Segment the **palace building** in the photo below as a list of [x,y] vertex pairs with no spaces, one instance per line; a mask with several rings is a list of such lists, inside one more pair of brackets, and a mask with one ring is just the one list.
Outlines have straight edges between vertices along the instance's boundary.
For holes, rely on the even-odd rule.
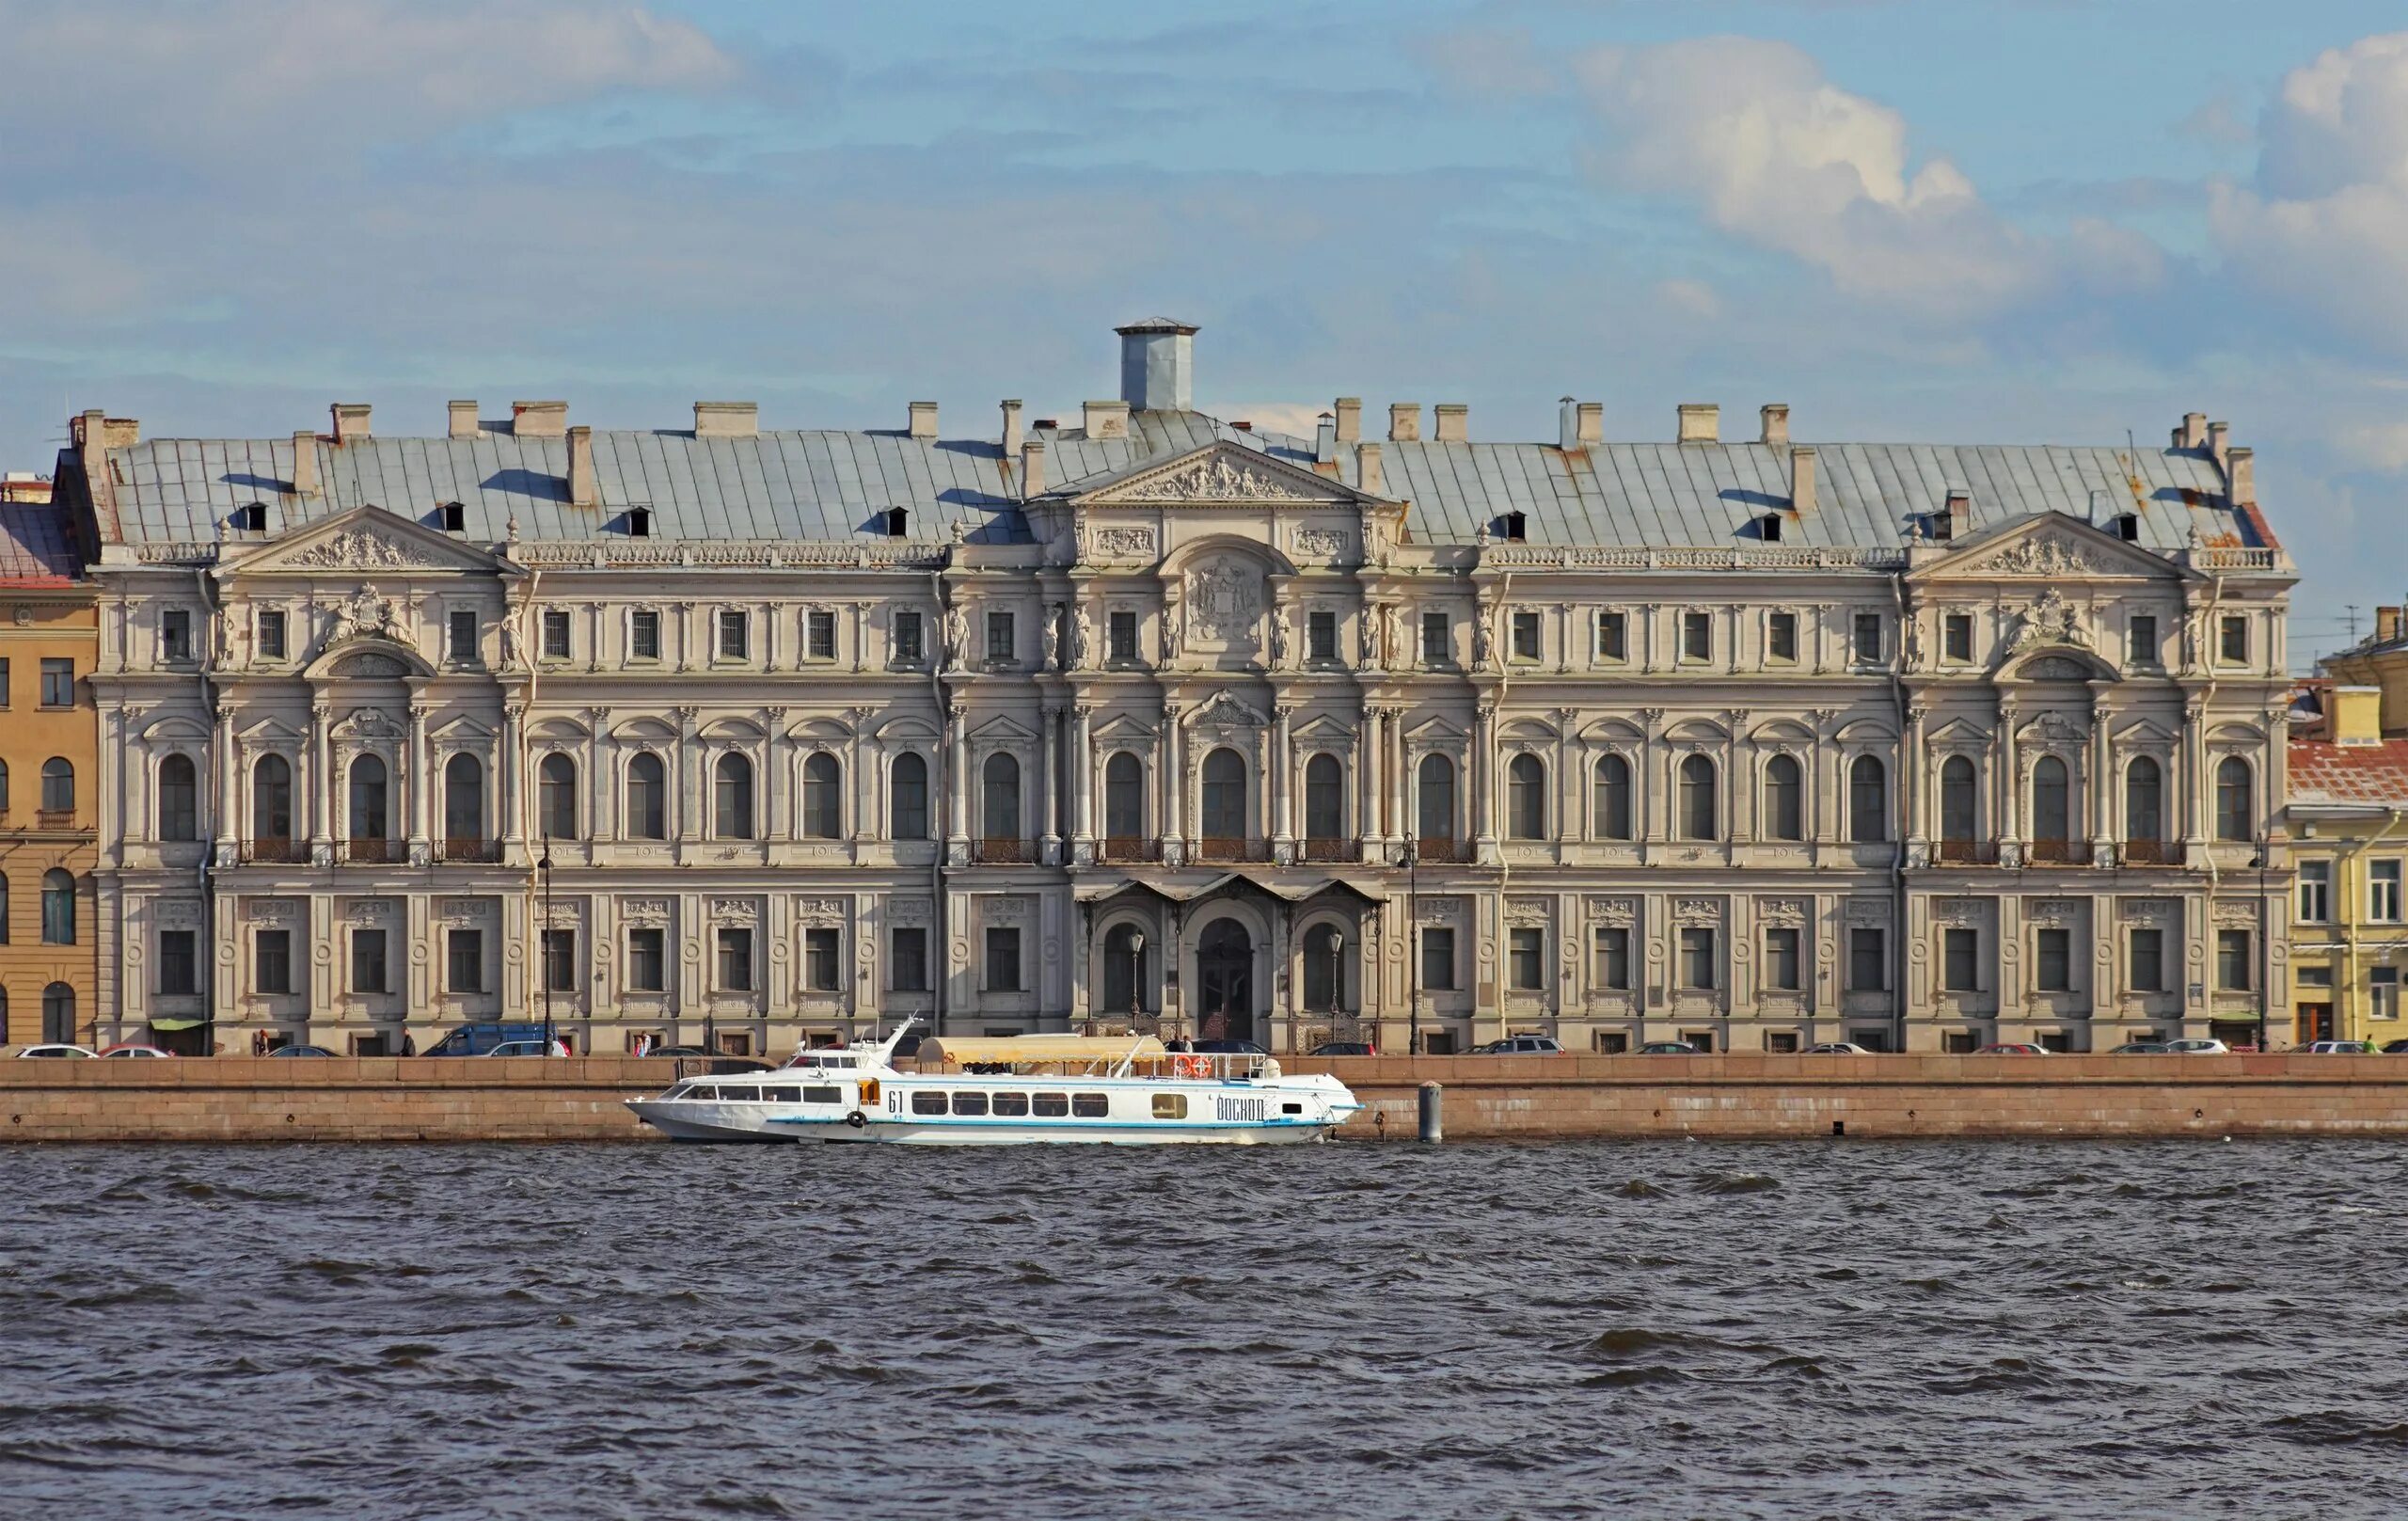
[[919,1014],[948,1033],[1058,1030],[1106,1020],[1291,1049],[1332,1035],[1445,1051],[1527,1030],[1588,1052],[1672,1038],[1751,1051],[1836,1039],[1932,1050],[2010,1039],[2098,1050],[2141,1035],[2250,1033],[2284,995],[2285,602],[2293,569],[2257,505],[2250,452],[2194,413],[2162,448],[1804,444],[1772,405],[1753,438],[1725,440],[1715,406],[1681,405],[1660,442],[1607,442],[1600,406],[1566,398],[1553,439],[1477,442],[1464,405],[1392,405],[1383,438],[1342,398],[1301,438],[1194,410],[1195,327],[1158,319],[1120,328],[1120,394],[1052,420],[1007,402],[979,436],[947,436],[925,402],[891,431],[763,431],[750,403],[696,403],[689,428],[612,432],[570,425],[564,403],[455,404],[440,436],[380,436],[365,405],[335,405],[329,429],[250,441],[156,438],[96,411],[73,420],[59,488],[99,549],[97,929],[106,1037],[194,1019],[227,1051],[300,1040],[374,1053],[466,1019],[553,1017],[597,1052],[650,1038],[761,1054]]

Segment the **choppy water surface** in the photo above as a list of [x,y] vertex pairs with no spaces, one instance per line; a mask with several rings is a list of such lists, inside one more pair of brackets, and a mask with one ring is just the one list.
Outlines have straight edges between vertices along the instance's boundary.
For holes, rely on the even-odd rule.
[[0,1153],[0,1514],[32,1516],[1221,1515],[1226,1516],[2396,1516],[2408,1511],[2400,1149],[2375,1144],[1878,1145],[1841,1142],[1216,1150],[577,1148],[18,1149]]

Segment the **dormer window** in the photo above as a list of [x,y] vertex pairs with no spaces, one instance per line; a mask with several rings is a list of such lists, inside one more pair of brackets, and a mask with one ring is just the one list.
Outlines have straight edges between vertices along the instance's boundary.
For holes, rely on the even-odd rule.
[[1766,543],[1780,543],[1782,537],[1782,521],[1779,514],[1766,514],[1758,521],[1760,539]]
[[893,538],[906,538],[909,532],[909,510],[901,507],[894,507],[882,514],[884,535]]
[[1944,513],[1927,515],[1925,520],[1931,539],[1937,542],[1947,542],[1954,538],[1954,521],[1952,515]]
[[1527,539],[1527,522],[1525,514],[1517,511],[1501,515],[1497,520],[1499,539],[1509,542],[1521,542]]
[[465,505],[457,501],[443,503],[438,510],[439,524],[443,531],[452,533],[466,532],[466,519]]
[[237,531],[256,532],[264,531],[267,526],[267,512],[265,502],[254,501],[237,509],[233,516],[232,525]]
[[2124,542],[2139,542],[2139,525],[2137,515],[2133,514],[2122,514],[2114,518],[2113,528],[2116,536]]
[[627,510],[626,520],[627,534],[632,537],[650,537],[652,531],[652,514],[648,508],[635,507]]

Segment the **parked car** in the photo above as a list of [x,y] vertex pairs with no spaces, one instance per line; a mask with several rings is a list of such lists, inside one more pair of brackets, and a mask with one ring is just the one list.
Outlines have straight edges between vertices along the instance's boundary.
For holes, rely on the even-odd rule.
[[26,1046],[17,1054],[19,1058],[90,1058],[95,1054],[92,1051],[77,1045],[62,1043],[44,1043]]
[[1375,1047],[1371,1043],[1363,1041],[1324,1041],[1312,1049],[1307,1054],[1313,1056],[1371,1056],[1377,1054]]
[[558,1039],[547,1042],[539,1039],[505,1041],[482,1054],[486,1057],[553,1056],[568,1056],[570,1053],[565,1043]]
[[2166,1054],[2169,1048],[2167,1043],[2160,1041],[2132,1041],[2124,1043],[2113,1049],[2111,1054]]
[[328,1049],[313,1045],[294,1044],[279,1047],[266,1054],[273,1057],[333,1057],[337,1054]]
[[175,1054],[150,1045],[139,1043],[120,1042],[103,1049],[97,1055],[105,1058],[171,1058]]
[[2166,1041],[2163,1048],[2170,1054],[2230,1054],[2231,1049],[2225,1041],[2213,1038],[2184,1038]]
[[1646,1043],[1640,1047],[1637,1054],[1652,1055],[1691,1055],[1704,1054],[1689,1043],[1679,1041],[1656,1041]]
[[2408,1038],[2400,1038],[2384,1043],[2382,1048],[2383,1054],[2408,1054]]
[[440,1040],[420,1054],[431,1056],[467,1056],[486,1054],[499,1045],[513,1041],[542,1041],[547,1032],[542,1022],[475,1022],[453,1026]]
[[1472,1054],[1516,1055],[1566,1054],[1565,1050],[1560,1042],[1552,1038],[1524,1035],[1508,1037],[1483,1044],[1473,1051]]
[[1837,1041],[1818,1043],[1806,1048],[1805,1054],[1874,1054],[1869,1049],[1851,1042]]
[[2373,1042],[2362,1040],[2319,1040],[2295,1049],[2305,1054],[2379,1054]]
[[1196,1041],[1191,1046],[1194,1052],[1199,1054],[1248,1054],[1268,1056],[1272,1054],[1267,1048],[1257,1042],[1223,1039]]
[[2046,1055],[2051,1054],[2045,1047],[2031,1043],[2016,1043],[2008,1042],[1988,1044],[1978,1048],[1976,1054]]

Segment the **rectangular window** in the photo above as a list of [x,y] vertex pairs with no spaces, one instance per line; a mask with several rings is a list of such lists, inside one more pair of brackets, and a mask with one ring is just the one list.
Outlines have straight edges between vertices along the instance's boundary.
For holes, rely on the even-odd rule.
[[1307,618],[1307,658],[1314,660],[1334,660],[1338,658],[1338,614],[1332,610],[1316,610],[1309,612]]
[[1617,610],[1600,610],[1596,616],[1596,656],[1603,660],[1620,662],[1627,659],[1627,619],[1624,612]]
[[2165,988],[2163,959],[2163,931],[2156,928],[2133,928],[2130,936],[2130,977],[2132,990],[2138,992],[2162,992]]
[[2245,928],[2226,928],[2218,930],[2216,940],[2218,987],[2226,990],[2247,990],[2252,985],[2252,932]]
[[654,610],[636,610],[631,612],[629,627],[629,654],[631,658],[639,660],[658,660],[661,655],[660,614]]
[[2402,861],[2394,859],[2372,861],[2368,865],[2368,920],[2384,923],[2399,923],[2401,917]]
[[279,610],[261,610],[256,616],[256,640],[258,656],[263,659],[284,659],[287,654],[287,622],[285,612]]
[[1680,987],[1687,990],[1713,990],[1717,985],[1716,931],[1711,927],[1690,927],[1679,930],[1679,960]]
[[170,996],[188,995],[197,992],[196,932],[188,929],[160,930],[158,937],[158,993]]
[[1138,657],[1138,614],[1133,610],[1112,610],[1108,618],[1108,658],[1114,660],[1135,660]]
[[2130,619],[2128,662],[2139,665],[2157,665],[2161,658],[2157,617],[2144,614]]
[[1705,611],[1685,611],[1681,618],[1681,658],[1684,662],[1700,663],[1711,660],[1711,616]]
[[47,708],[67,708],[72,706],[74,681],[72,658],[43,658],[40,666],[40,706]]
[[989,991],[1014,992],[1022,990],[1021,961],[1021,931],[1014,927],[989,927],[985,933],[985,990]]
[[1976,930],[1967,927],[1954,927],[1943,930],[1943,989],[1952,991],[1974,991],[1979,988],[1978,934]]
[[1852,648],[1855,660],[1861,663],[1878,663],[1882,658],[1883,618],[1877,613],[1860,612],[1854,615]]
[[1510,986],[1517,990],[1535,991],[1544,987],[1545,938],[1544,930],[1536,927],[1513,927],[1509,932],[1509,965]]
[[193,658],[190,611],[183,609],[167,609],[161,613],[160,636],[163,659],[170,661],[187,661]]
[[351,933],[350,989],[355,994],[382,994],[388,991],[387,943],[385,930],[378,928],[355,928]]
[[2070,931],[2061,927],[2042,927],[2036,932],[2036,986],[2041,991],[2070,991]]
[[833,610],[814,610],[807,612],[805,622],[807,658],[816,660],[833,660],[836,655],[836,617]]
[[9,662],[6,658],[0,658],[0,709],[4,709],[9,705]]
[[919,927],[898,927],[891,930],[890,972],[891,987],[895,991],[926,991],[928,988],[927,962],[927,930]]
[[2368,1011],[2370,1019],[2387,1022],[2399,1018],[2400,972],[2397,968],[2378,967],[2368,970]]
[[2297,918],[2302,923],[2327,923],[2331,917],[2331,887],[2332,863],[2324,860],[2299,863],[2297,883],[2298,896]]
[[291,994],[291,931],[283,929],[262,929],[255,932],[254,975],[256,991],[262,994],[282,995]]
[[1955,663],[1970,663],[1972,658],[1972,617],[1965,613],[1950,613],[1943,618],[1943,659]]
[[716,649],[719,658],[737,660],[749,659],[749,614],[742,609],[722,609],[718,611],[716,621],[718,634]]
[[571,657],[571,620],[569,610],[562,609],[545,609],[542,613],[541,627],[541,657],[546,659],[565,660]]
[[555,992],[573,992],[576,989],[576,930],[564,927],[544,929],[541,939],[544,988]]
[[1010,662],[1015,658],[1014,616],[1011,611],[989,611],[986,616],[986,658],[990,662]]
[[912,662],[923,658],[922,614],[916,610],[898,610],[895,615],[893,628],[893,652],[895,659],[901,662]]
[[1420,980],[1422,988],[1429,990],[1452,990],[1456,988],[1454,931],[1452,927],[1423,927],[1420,933]]
[[474,929],[452,929],[447,934],[447,990],[455,993],[482,992],[483,986],[483,963],[482,931]]
[[665,931],[658,927],[635,927],[628,930],[626,985],[630,990],[652,992],[665,991]]
[[753,987],[752,930],[749,927],[722,926],[716,930],[718,987],[724,991],[752,991]]
[[2220,618],[2218,653],[2220,663],[2238,665],[2246,663],[2248,658],[2248,626],[2245,615],[2226,614]]
[[454,609],[449,613],[447,658],[454,664],[473,663],[477,659],[479,640],[478,614],[472,609]]
[[1421,649],[1423,664],[1441,665],[1449,663],[1452,658],[1450,622],[1447,614],[1441,611],[1424,612],[1421,619]]
[[1776,927],[1766,931],[1765,987],[1777,990],[1795,991],[1802,990],[1802,959],[1799,929],[1795,927]]
[[833,991],[838,990],[840,966],[840,932],[832,927],[816,927],[805,930],[805,986],[815,991]]
[[1766,631],[1768,661],[1793,664],[1798,658],[1798,626],[1796,613],[1787,611],[1775,611],[1769,615]]
[[1597,989],[1610,990],[1628,990],[1631,985],[1629,961],[1630,931],[1624,927],[1599,927],[1594,933],[1593,984]]
[[1877,927],[1856,927],[1849,930],[1849,991],[1868,992],[1886,990],[1888,963],[1886,954],[1884,931]]
[[1536,611],[1514,611],[1511,620],[1512,654],[1514,659],[1534,661],[1541,658],[1541,617]]
[[2333,969],[2329,966],[2297,966],[2294,970],[2295,980],[2302,989],[2331,989],[2334,985]]

